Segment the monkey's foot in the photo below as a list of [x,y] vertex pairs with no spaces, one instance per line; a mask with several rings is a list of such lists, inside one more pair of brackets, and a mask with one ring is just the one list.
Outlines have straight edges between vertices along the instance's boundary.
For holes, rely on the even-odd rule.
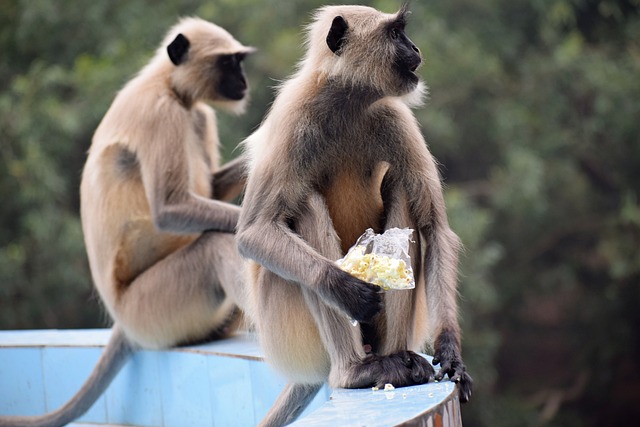
[[466,372],[466,368],[462,361],[461,357],[456,353],[442,351],[438,351],[432,360],[434,365],[439,363],[441,367],[439,372],[435,376],[435,381],[441,381],[445,374],[449,376],[450,380],[458,384],[460,401],[465,404],[470,398],[472,393],[473,383],[472,377]]
[[400,352],[386,356],[370,355],[363,359],[362,363],[355,366],[350,370],[351,378],[354,380],[351,385],[346,385],[345,388],[354,388],[375,387],[382,388],[387,384],[391,384],[395,387],[400,387],[426,383],[433,380],[435,372],[430,363],[423,357],[411,351],[402,351]]

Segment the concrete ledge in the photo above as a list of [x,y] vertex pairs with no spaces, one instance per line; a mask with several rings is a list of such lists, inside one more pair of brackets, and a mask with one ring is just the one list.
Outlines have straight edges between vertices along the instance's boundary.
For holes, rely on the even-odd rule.
[[[263,361],[259,347],[250,335],[240,335],[234,338],[208,344],[161,351],[139,351],[125,366],[105,393],[74,426],[99,425],[120,425],[154,427],[223,426],[254,426],[262,419],[285,384],[285,380],[269,368]],[[0,331],[0,415],[38,415],[58,408],[76,392],[90,373],[109,338],[110,330],[88,330]],[[294,426],[457,426],[461,425],[459,404],[455,383],[444,382],[397,389],[391,392],[364,390],[331,390],[325,386]]]

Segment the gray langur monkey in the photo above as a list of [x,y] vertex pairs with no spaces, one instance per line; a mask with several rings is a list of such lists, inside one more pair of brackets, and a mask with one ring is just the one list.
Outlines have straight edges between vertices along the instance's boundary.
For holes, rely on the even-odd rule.
[[237,113],[243,112],[248,88],[241,62],[253,49],[243,45],[221,27],[197,18],[185,18],[172,28],[154,57],[118,94],[95,132],[82,177],[81,188],[81,219],[92,277],[100,296],[114,322],[112,336],[94,371],[78,393],[60,409],[39,417],[0,417],[0,426],[62,426],[82,415],[104,391],[133,351],[139,348],[159,349],[229,335],[240,321],[237,306],[242,303],[243,261],[237,252],[234,235],[240,211],[238,206],[225,202],[237,196],[244,187],[245,173],[242,159],[231,162],[219,170],[219,145],[215,111],[203,102]]
[[[460,401],[469,400],[473,383],[462,361],[457,306],[457,266],[460,241],[448,225],[440,175],[410,107],[419,104],[424,88],[416,72],[422,61],[420,51],[404,33],[408,11],[406,5],[393,15],[362,6],[331,6],[318,9],[308,30],[307,53],[293,77],[283,83],[264,122],[245,142],[250,164],[248,181],[236,237],[241,255],[252,260],[249,267],[250,309],[266,359],[290,381],[262,425],[283,425],[295,419],[327,378],[331,387],[359,388],[392,384],[397,387],[442,379],[445,374],[458,384]],[[360,280],[341,270],[335,263],[368,227],[378,232],[394,227],[415,229],[411,252],[416,289],[383,293],[375,286]],[[416,354],[431,343],[441,368],[437,375],[426,359]],[[360,326],[351,326],[348,316],[360,322]]]

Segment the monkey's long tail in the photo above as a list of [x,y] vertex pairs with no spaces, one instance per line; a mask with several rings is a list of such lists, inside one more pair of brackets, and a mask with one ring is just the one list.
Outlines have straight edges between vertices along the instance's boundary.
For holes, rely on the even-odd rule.
[[38,416],[14,416],[0,417],[0,427],[62,427],[84,414],[103,393],[131,355],[136,349],[126,338],[122,330],[117,325],[112,328],[112,335],[94,370],[78,392],[62,407],[52,412]]
[[288,383],[285,387],[268,413],[260,423],[259,427],[277,427],[289,424],[295,420],[303,411],[313,399],[322,386],[322,383],[318,384],[308,384]]

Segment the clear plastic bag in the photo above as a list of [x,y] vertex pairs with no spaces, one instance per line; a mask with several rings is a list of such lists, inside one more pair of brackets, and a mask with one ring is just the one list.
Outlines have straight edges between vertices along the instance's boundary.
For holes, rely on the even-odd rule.
[[381,234],[377,234],[371,229],[367,229],[364,233],[349,250],[345,256],[336,262],[340,268],[360,279],[378,286],[386,290],[413,289],[415,284],[409,253],[409,244],[413,230],[408,228],[401,229],[397,228],[392,228]]

